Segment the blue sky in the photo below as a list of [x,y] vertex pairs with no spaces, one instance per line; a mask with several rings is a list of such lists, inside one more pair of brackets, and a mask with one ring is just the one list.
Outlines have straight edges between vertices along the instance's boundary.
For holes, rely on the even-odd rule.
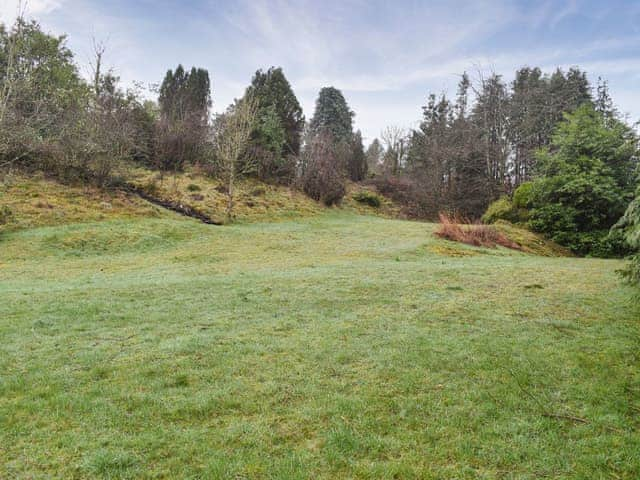
[[[577,65],[587,70],[594,83],[599,75],[608,79],[614,100],[633,122],[640,120],[640,0],[471,1],[259,0],[175,0],[28,0],[28,15],[40,20],[47,32],[66,33],[80,65],[88,68],[92,36],[107,43],[107,62],[126,83],[137,80],[146,84],[160,82],[167,69],[179,64],[208,68],[212,78],[214,110],[220,111],[243,92],[255,69],[282,66],[302,104],[308,118],[312,115],[315,98],[320,87],[332,85],[342,90],[356,115],[356,127],[362,129],[366,140],[374,139],[385,125],[416,126],[429,91],[454,93],[459,74],[466,70],[473,76],[480,70],[498,72],[510,81],[516,68],[526,65],[539,66],[546,70]],[[0,18],[6,21],[16,12],[17,0],[0,0]]]

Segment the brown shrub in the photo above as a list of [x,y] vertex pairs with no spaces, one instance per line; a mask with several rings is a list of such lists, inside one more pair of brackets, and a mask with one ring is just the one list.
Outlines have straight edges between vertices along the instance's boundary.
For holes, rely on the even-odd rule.
[[463,218],[449,215],[445,213],[439,213],[440,225],[435,233],[439,237],[449,240],[463,243],[475,246],[480,246],[494,248],[498,245],[508,248],[518,250],[522,250],[521,246],[511,240],[492,226],[477,223],[473,224]]
[[416,218],[433,220],[437,218],[438,210],[437,206],[438,204],[428,190],[420,185],[417,180],[406,175],[402,176],[381,175],[374,178],[365,183],[375,186],[378,192],[387,197],[392,199],[395,203],[400,205],[405,215],[410,218]]
[[305,168],[301,178],[302,189],[308,196],[329,206],[340,203],[346,192],[344,169],[344,162],[332,137],[328,132],[322,132],[312,139],[306,153]]

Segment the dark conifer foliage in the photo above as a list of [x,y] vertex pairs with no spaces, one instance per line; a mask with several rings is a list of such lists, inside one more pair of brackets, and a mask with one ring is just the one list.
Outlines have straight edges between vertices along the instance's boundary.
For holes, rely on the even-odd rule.
[[171,121],[181,121],[192,120],[201,124],[208,122],[209,109],[212,105],[208,70],[193,67],[190,72],[186,72],[181,64],[174,71],[168,70],[161,85],[158,99],[162,116]]
[[367,158],[364,149],[361,132],[359,130],[353,135],[351,147],[351,153],[349,157],[347,167],[350,179],[353,181],[358,182],[364,180],[367,174],[368,168]]
[[[509,85],[498,74],[482,75],[473,83],[465,73],[460,80],[455,104],[444,95],[429,95],[427,105],[423,107],[423,118],[419,129],[413,132],[405,173],[418,183],[416,198],[420,198],[424,205],[420,210],[433,217],[439,209],[448,209],[474,218],[482,213],[489,203],[501,195],[510,193],[521,184],[532,179],[536,173],[536,151],[550,145],[555,127],[564,117],[584,104],[593,104],[591,89],[585,73],[574,67],[566,73],[559,69],[545,76],[539,68],[525,67],[516,72],[515,80]],[[606,97],[606,85],[600,88],[602,109],[612,109]],[[469,99],[471,90],[475,94],[473,100]]]
[[162,170],[180,170],[187,163],[197,163],[204,155],[204,149],[209,121],[209,110],[212,104],[211,99],[209,73],[205,70],[194,67],[187,73],[181,64],[173,71],[169,69],[160,87],[158,103],[160,108],[160,121],[157,126],[155,151],[156,165]]
[[258,70],[255,74],[250,85],[246,91],[245,96],[250,96],[255,99],[258,105],[258,120],[251,137],[251,143],[245,155],[255,157],[258,166],[257,174],[261,179],[287,184],[293,182],[295,175],[297,158],[300,153],[305,120],[301,106],[281,68],[272,67],[266,71]]
[[247,91],[257,99],[261,112],[273,107],[285,133],[285,140],[283,154],[288,155],[296,155],[300,154],[301,139],[305,123],[303,112],[298,100],[283,72],[282,68],[271,67],[265,72],[259,69],[255,74]]
[[318,98],[316,102],[314,115],[310,123],[310,130],[315,133],[325,130],[330,132],[335,142],[350,141],[353,134],[353,121],[354,113],[349,107],[341,91],[333,87],[325,87],[320,90]]

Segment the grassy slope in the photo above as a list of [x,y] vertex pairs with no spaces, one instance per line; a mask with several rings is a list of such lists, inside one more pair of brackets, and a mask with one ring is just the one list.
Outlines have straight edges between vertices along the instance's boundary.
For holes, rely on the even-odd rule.
[[[173,174],[162,177],[156,172],[143,169],[132,171],[132,183],[160,198],[174,201],[188,205],[219,221],[224,221],[227,204],[227,196],[219,190],[221,184],[216,180],[194,172]],[[305,216],[315,215],[323,211],[321,206],[301,193],[292,189],[265,184],[251,179],[237,182],[234,208],[235,220],[240,223],[259,220],[274,220]]]
[[[168,216],[165,210],[157,208],[133,195],[129,195],[121,192],[108,192],[92,187],[63,185],[55,181],[38,176],[27,176],[18,174],[5,177],[0,182],[0,232],[41,226],[123,218],[148,217],[164,217]],[[10,212],[7,219],[2,214],[5,208]]]
[[[314,201],[301,192],[287,187],[266,184],[253,179],[237,181],[234,205],[235,221],[242,223],[257,221],[290,219],[316,215],[326,210],[322,205]],[[221,182],[194,171],[168,175],[163,178],[157,172],[139,168],[131,172],[131,182],[158,197],[188,205],[202,212],[211,218],[223,221],[227,205],[227,198],[221,189]],[[343,210],[364,214],[371,214],[397,218],[401,210],[389,200],[381,196],[379,197],[382,203],[378,209],[356,202],[353,195],[362,190],[372,191],[371,188],[349,182],[347,192],[341,206]]]
[[[606,260],[537,257],[512,251],[475,249],[434,239],[431,225],[332,212],[293,222],[212,227],[176,218],[114,220],[6,233],[0,244],[0,478],[536,478],[640,478],[640,376],[638,315],[625,302],[631,292],[619,283],[615,271],[622,263]],[[544,413],[579,417],[587,422],[548,417]]]
[[[13,231],[28,228],[124,218],[151,217],[176,218],[174,214],[151,204],[133,195],[117,191],[104,191],[92,187],[63,185],[41,176],[27,176],[17,174],[0,180],[0,231]],[[236,223],[242,223],[289,220],[321,214],[329,210],[295,189],[265,184],[249,179],[238,183],[235,203]],[[215,220],[223,220],[226,207],[226,196],[219,191],[220,182],[195,172],[181,173],[160,178],[157,172],[139,168],[132,170],[129,181],[151,193],[154,197],[189,206]],[[364,191],[376,194],[374,188],[348,182],[347,192],[340,206],[330,209],[366,215],[375,215],[387,218],[398,218],[402,216],[400,208],[382,195],[377,195],[381,202],[380,207],[375,208],[355,200],[355,194]],[[569,251],[533,233],[505,222],[497,222],[494,227],[522,246],[525,252],[545,256],[571,256]]]

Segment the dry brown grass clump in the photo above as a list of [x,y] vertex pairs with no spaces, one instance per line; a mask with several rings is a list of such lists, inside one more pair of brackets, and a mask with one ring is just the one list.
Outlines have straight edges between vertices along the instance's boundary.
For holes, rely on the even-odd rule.
[[439,213],[440,225],[434,234],[440,237],[449,240],[476,246],[495,248],[499,245],[508,248],[518,250],[522,250],[521,246],[510,239],[491,225],[486,225],[478,223],[472,223],[460,217],[451,215],[444,213]]

